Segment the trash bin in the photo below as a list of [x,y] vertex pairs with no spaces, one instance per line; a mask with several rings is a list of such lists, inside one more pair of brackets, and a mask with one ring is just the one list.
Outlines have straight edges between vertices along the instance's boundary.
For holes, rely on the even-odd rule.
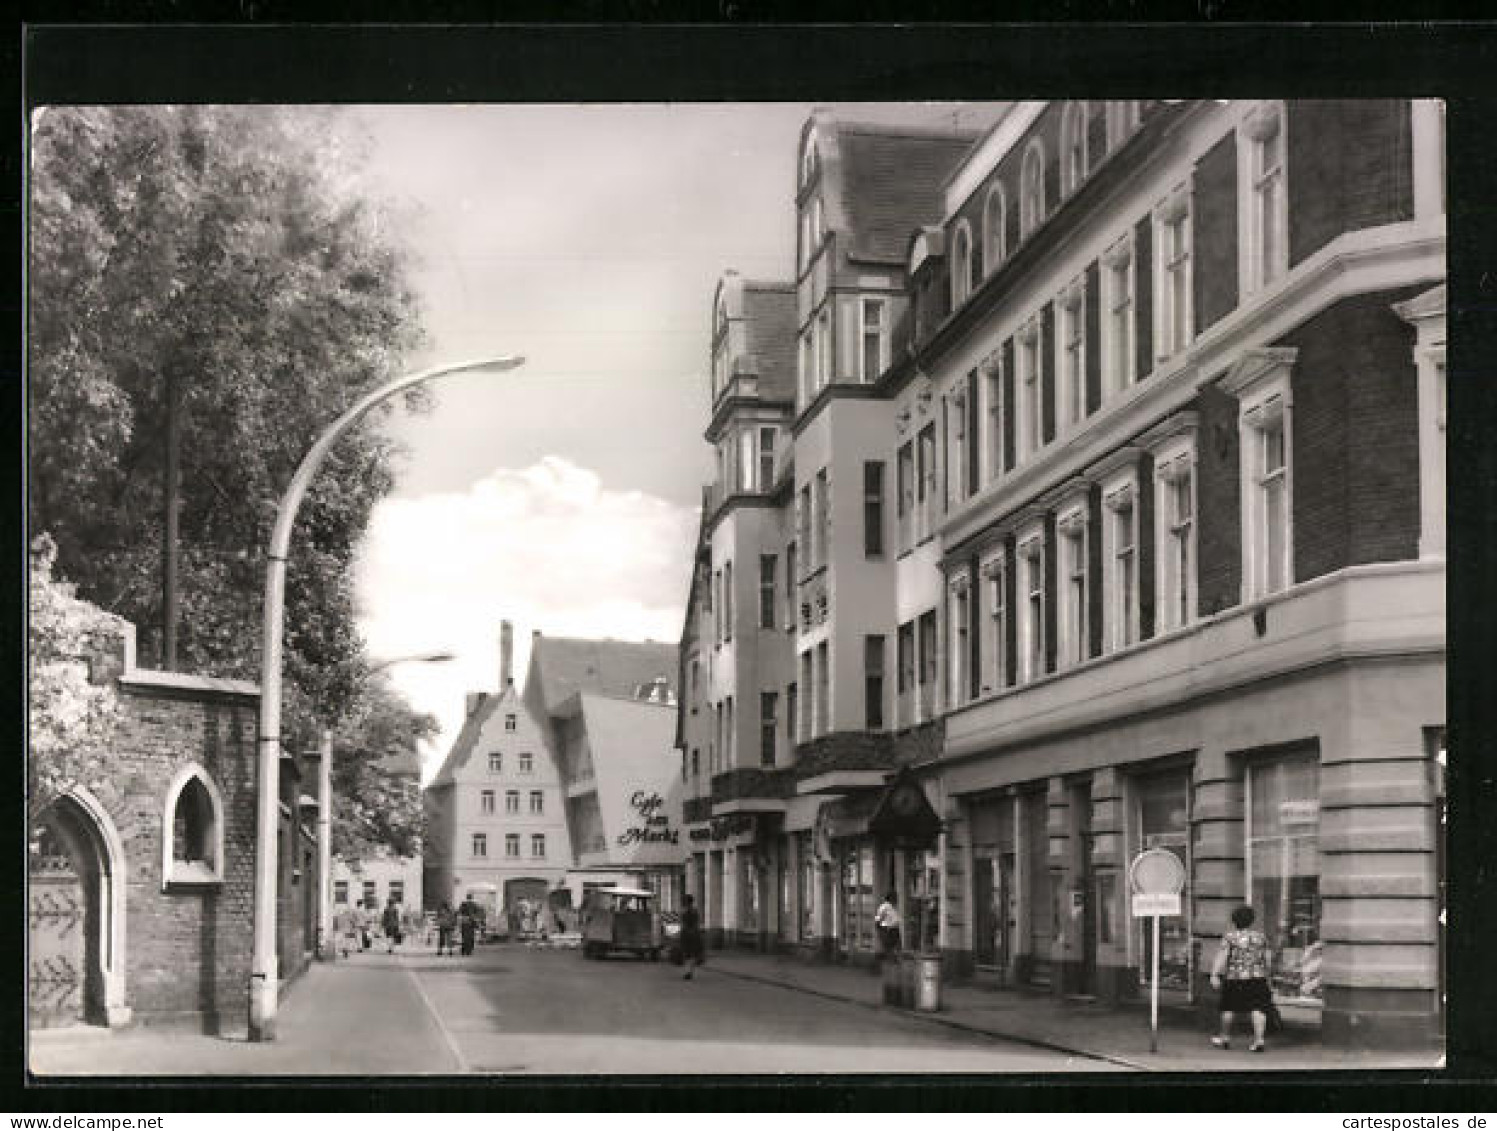
[[915,997],[914,1008],[920,1011],[935,1012],[941,1010],[941,960],[939,955],[922,955],[915,959]]

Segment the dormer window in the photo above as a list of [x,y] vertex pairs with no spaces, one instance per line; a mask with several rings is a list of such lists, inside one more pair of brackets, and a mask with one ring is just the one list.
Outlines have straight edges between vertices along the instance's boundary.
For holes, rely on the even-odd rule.
[[218,789],[206,772],[195,763],[179,770],[167,792],[163,833],[163,888],[221,883],[223,862],[223,802]]
[[952,244],[951,271],[952,303],[954,309],[958,307],[970,296],[973,282],[972,241],[969,225],[964,221],[957,225]]
[[1070,103],[1066,108],[1062,122],[1061,137],[1061,190],[1063,194],[1071,194],[1085,181],[1088,165],[1087,136],[1088,104],[1083,101]]
[[985,201],[983,219],[983,270],[985,275],[991,274],[1006,257],[1006,234],[1005,229],[1006,199],[1002,184],[995,184],[990,188]]
[[1044,187],[1044,153],[1042,141],[1036,137],[1030,144],[1024,156],[1021,172],[1020,205],[1021,237],[1028,237],[1044,220],[1046,207]]

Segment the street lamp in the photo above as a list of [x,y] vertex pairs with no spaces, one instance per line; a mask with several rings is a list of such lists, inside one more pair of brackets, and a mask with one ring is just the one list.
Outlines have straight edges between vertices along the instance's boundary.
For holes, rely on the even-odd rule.
[[[318,811],[318,909],[316,953],[324,959],[331,959],[336,952],[332,919],[331,868],[331,815],[332,793],[331,779],[334,735],[333,728],[327,727],[322,730],[319,769]],[[397,657],[378,662],[369,669],[370,676],[402,663],[439,663],[456,659],[455,653],[442,651]]]
[[367,393],[320,435],[297,469],[280,502],[267,553],[266,582],[263,615],[262,667],[258,743],[259,791],[257,813],[253,946],[249,999],[249,1038],[253,1041],[273,1041],[278,1000],[278,967],[276,944],[277,853],[282,658],[285,569],[292,527],[307,487],[334,444],[374,406],[400,392],[428,380],[458,372],[481,370],[500,373],[523,365],[523,357],[503,356],[442,365],[399,377]]

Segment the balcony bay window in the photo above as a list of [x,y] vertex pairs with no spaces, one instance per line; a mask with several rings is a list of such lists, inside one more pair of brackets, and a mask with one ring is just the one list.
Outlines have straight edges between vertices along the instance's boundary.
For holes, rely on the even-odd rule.
[[1155,261],[1159,266],[1156,275],[1155,313],[1156,323],[1154,336],[1157,357],[1161,360],[1171,358],[1185,349],[1192,339],[1192,266],[1191,199],[1189,185],[1181,185],[1154,211],[1154,227],[1156,246]]
[[775,446],[777,435],[777,429],[769,426],[761,426],[757,429],[758,441],[758,473],[755,487],[758,491],[767,492],[772,489],[774,481],[775,455]]
[[870,384],[875,382],[889,363],[887,305],[883,299],[866,299],[861,300],[859,307],[862,321],[860,364],[860,374],[862,382]]

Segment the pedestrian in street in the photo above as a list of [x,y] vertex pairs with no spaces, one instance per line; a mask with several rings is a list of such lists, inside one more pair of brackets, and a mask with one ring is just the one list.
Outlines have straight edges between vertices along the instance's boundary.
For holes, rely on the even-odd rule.
[[451,906],[449,901],[443,900],[437,913],[438,941],[438,956],[455,954],[453,935],[457,924],[457,917]]
[[1211,974],[1211,986],[1220,993],[1220,1032],[1210,1040],[1216,1048],[1229,1049],[1234,1017],[1241,1012],[1250,1012],[1254,1037],[1248,1051],[1263,1052],[1269,1013],[1274,1009],[1269,981],[1269,945],[1262,931],[1254,927],[1255,911],[1244,904],[1233,910],[1231,917],[1233,928],[1223,936]]
[[382,917],[382,926],[387,941],[388,953],[393,953],[403,940],[400,906],[393,894],[389,898]]
[[372,899],[358,906],[358,914],[357,925],[361,951],[367,951],[371,945],[370,929],[374,915],[374,904]]
[[894,957],[900,947],[900,921],[895,893],[890,891],[876,910],[874,917],[874,923],[879,935],[881,954],[881,961]]
[[461,954],[468,957],[473,953],[481,910],[470,896],[464,899],[458,909],[461,940]]
[[679,944],[686,969],[683,975],[683,980],[692,980],[695,968],[701,964],[703,955],[703,943],[700,914],[695,905],[694,897],[690,894],[684,894],[682,900],[683,906],[680,922]]

